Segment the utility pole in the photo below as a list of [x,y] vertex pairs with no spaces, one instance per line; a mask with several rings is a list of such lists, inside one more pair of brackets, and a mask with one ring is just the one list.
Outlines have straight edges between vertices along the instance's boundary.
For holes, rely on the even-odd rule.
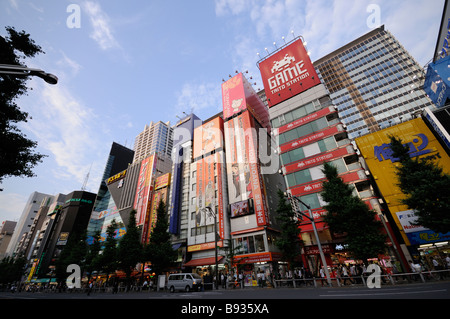
[[[303,217],[305,217],[311,221],[316,239],[321,259],[328,285],[332,286],[331,280],[327,264],[320,241],[312,212],[310,207],[298,198],[294,197],[290,194],[287,195],[289,199],[292,204],[293,208],[295,208],[295,213],[302,216]],[[308,209],[309,215],[309,216],[301,211],[300,207],[299,207],[298,203],[302,204]]]

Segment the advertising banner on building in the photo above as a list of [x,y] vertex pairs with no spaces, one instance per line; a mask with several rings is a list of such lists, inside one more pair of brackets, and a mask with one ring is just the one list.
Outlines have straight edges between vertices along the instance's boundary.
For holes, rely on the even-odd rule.
[[223,148],[223,119],[218,117],[194,129],[194,137],[193,158],[197,158],[204,155],[209,153],[217,149]]
[[308,89],[320,83],[319,78],[300,38],[289,45],[260,62],[259,66],[269,107],[271,107]]
[[450,99],[450,71],[449,66],[450,60],[450,56],[447,56],[434,63],[430,63],[427,68],[426,78],[423,86],[424,90],[437,107],[441,107],[445,105],[449,97]]
[[196,220],[196,227],[214,224],[214,217],[207,213],[204,208],[208,207],[212,210],[215,215],[216,211],[215,184],[215,167],[214,155],[207,156],[209,157],[199,159],[197,162],[197,170],[196,191],[197,195]]
[[166,173],[166,174],[159,176],[155,181],[155,185],[154,189],[157,190],[161,188],[166,187],[170,184],[171,174],[172,173]]
[[396,213],[403,212],[408,210],[406,206],[402,204],[401,200],[405,198],[398,185],[395,169],[398,160],[392,156],[392,151],[389,146],[391,135],[401,139],[409,149],[409,154],[411,158],[427,158],[441,166],[447,174],[450,172],[450,158],[434,135],[427,126],[422,118],[417,118],[355,139],[358,147],[364,157],[368,167],[375,180],[380,191],[385,200],[394,219],[406,243],[410,243],[402,223]]
[[223,117],[226,120],[235,115],[245,110],[249,110],[261,126],[269,130],[270,130],[270,122],[268,109],[265,105],[242,73],[238,74],[222,84]]
[[265,189],[262,178],[258,161],[257,135],[250,113],[247,111],[225,123],[225,142],[227,151],[226,155],[227,161],[228,189],[229,203],[233,204],[253,198],[254,208],[256,215],[258,225],[267,225],[269,221],[267,209]]
[[133,206],[136,211],[136,220],[138,227],[144,224],[147,217],[147,206],[151,200],[151,194],[153,189],[152,180],[154,175],[154,171],[156,162],[156,156],[152,155],[142,161],[137,185],[136,190],[134,205]]

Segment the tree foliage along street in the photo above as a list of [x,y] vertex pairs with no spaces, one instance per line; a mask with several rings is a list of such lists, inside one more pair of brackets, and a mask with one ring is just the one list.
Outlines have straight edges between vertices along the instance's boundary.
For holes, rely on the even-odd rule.
[[376,219],[376,212],[372,211],[358,196],[353,193],[353,188],[347,184],[338,176],[338,172],[336,167],[329,163],[325,163],[323,171],[327,179],[322,185],[323,186],[322,199],[328,203],[323,207],[328,211],[323,220],[329,225],[331,232],[339,234],[345,234],[345,240],[348,245],[348,249],[352,254],[354,258],[361,260],[365,262],[369,259],[384,253],[386,248],[386,236],[382,229],[382,223]]
[[[22,122],[27,122],[31,118],[28,113],[21,110],[16,101],[19,97],[26,94],[28,90],[26,84],[29,77],[19,77],[15,75],[0,74],[0,184],[7,177],[15,176],[19,177],[23,176],[28,177],[34,177],[33,169],[46,155],[41,154],[34,152],[38,142],[30,140],[20,130],[17,125]],[[12,65],[24,65],[23,59],[34,57],[37,54],[45,52],[24,31],[18,32],[12,27],[6,27],[7,37],[0,36],[0,63]]]
[[170,240],[170,235],[168,232],[168,221],[165,202],[160,200],[157,210],[157,220],[154,227],[151,232],[149,243],[146,247],[146,259],[152,262],[151,263],[152,271],[158,275],[173,265],[177,258],[177,252],[172,248],[172,244]]
[[399,160],[396,166],[396,173],[398,180],[398,185],[406,198],[401,201],[410,209],[414,210],[418,218],[416,223],[437,232],[446,233],[450,231],[450,175],[444,173],[442,168],[434,163],[431,159],[417,157],[413,159],[409,156],[409,148],[402,143],[401,139],[394,136],[390,136],[390,146],[393,152],[393,157]]
[[291,269],[301,253],[301,243],[300,234],[301,230],[299,226],[300,222],[296,217],[291,205],[283,192],[279,188],[278,195],[279,200],[277,210],[277,220],[279,223],[281,230],[280,234],[275,243],[282,253],[284,260],[288,262],[289,268]]

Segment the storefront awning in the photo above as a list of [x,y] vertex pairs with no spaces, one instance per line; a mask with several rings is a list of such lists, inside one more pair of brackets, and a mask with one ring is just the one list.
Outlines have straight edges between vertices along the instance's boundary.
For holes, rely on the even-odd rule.
[[178,244],[173,244],[172,247],[173,250],[176,250],[180,248],[183,243],[176,243]]
[[[299,226],[301,230],[302,233],[307,232],[313,232],[314,230],[312,224],[313,223],[305,223],[307,224],[302,224]],[[327,224],[324,222],[315,222],[317,231],[322,231],[329,228]]]
[[[215,257],[211,257],[209,258],[204,258],[194,259],[184,264],[184,266],[192,267],[199,266],[213,265],[217,262],[216,261]],[[222,256],[218,256],[218,264],[224,257]]]

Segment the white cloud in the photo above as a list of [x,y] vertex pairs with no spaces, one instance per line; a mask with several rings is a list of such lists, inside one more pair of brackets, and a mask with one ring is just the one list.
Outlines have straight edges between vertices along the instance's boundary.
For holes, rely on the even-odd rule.
[[6,220],[15,221],[19,221],[24,208],[28,200],[28,199],[25,195],[16,193],[12,193],[0,192],[0,223]]
[[75,61],[69,58],[65,53],[61,51],[61,53],[63,57],[59,60],[56,63],[57,66],[62,68],[66,68],[66,67],[70,68],[71,72],[71,75],[75,76],[76,75],[77,75],[82,68],[82,66]]
[[54,165],[51,169],[54,178],[77,184],[80,189],[86,176],[92,164],[90,185],[96,193],[105,164],[108,145],[100,140],[97,116],[93,110],[85,105],[66,88],[62,85],[51,86],[41,81],[33,81],[35,87],[33,91],[39,93],[38,97],[27,103],[26,107],[32,115],[32,119],[28,122],[24,128],[32,132],[36,137],[39,147],[43,149],[42,153],[48,154]]
[[[239,15],[252,22],[249,33],[256,32],[257,38],[252,40],[254,43],[251,49],[259,42],[264,44],[258,51],[264,52],[264,47],[268,47],[270,52],[276,48],[271,44],[275,41],[278,45],[282,44],[282,36],[287,40],[292,40],[291,29],[295,36],[302,35],[308,43],[308,48],[311,52],[311,57],[313,61],[328,54],[371,30],[366,21],[372,13],[367,11],[368,6],[372,4],[378,4],[381,12],[381,22],[406,48],[422,65],[431,58],[435,44],[442,12],[443,0],[437,0],[424,1],[418,0],[398,1],[376,0],[305,0],[301,1],[293,0],[285,0],[281,1],[271,0],[258,1],[254,0],[245,1],[227,0],[216,0],[216,15],[223,18],[231,14],[230,20]],[[235,56],[244,56],[240,51],[243,47],[242,43],[235,46]],[[411,12],[420,12],[420,14],[411,17]],[[252,56],[253,52],[248,51],[248,55]],[[242,40],[242,36],[235,42]]]
[[109,17],[101,8],[99,4],[91,1],[85,1],[83,4],[84,11],[88,14],[93,30],[89,36],[97,42],[101,49],[106,50],[113,48],[118,48],[119,45],[114,36],[112,28]]
[[215,3],[215,11],[217,16],[222,16],[226,15],[230,10],[231,14],[236,15],[241,13],[247,9],[249,4],[250,4],[250,1],[234,0],[216,0]]
[[[214,112],[219,112],[222,108],[221,91],[221,86],[216,83],[185,83],[180,91],[177,95],[177,101],[176,112],[184,112],[188,113],[192,111],[192,112],[197,113],[206,109],[210,109]],[[211,113],[210,115],[216,114],[215,113]]]

